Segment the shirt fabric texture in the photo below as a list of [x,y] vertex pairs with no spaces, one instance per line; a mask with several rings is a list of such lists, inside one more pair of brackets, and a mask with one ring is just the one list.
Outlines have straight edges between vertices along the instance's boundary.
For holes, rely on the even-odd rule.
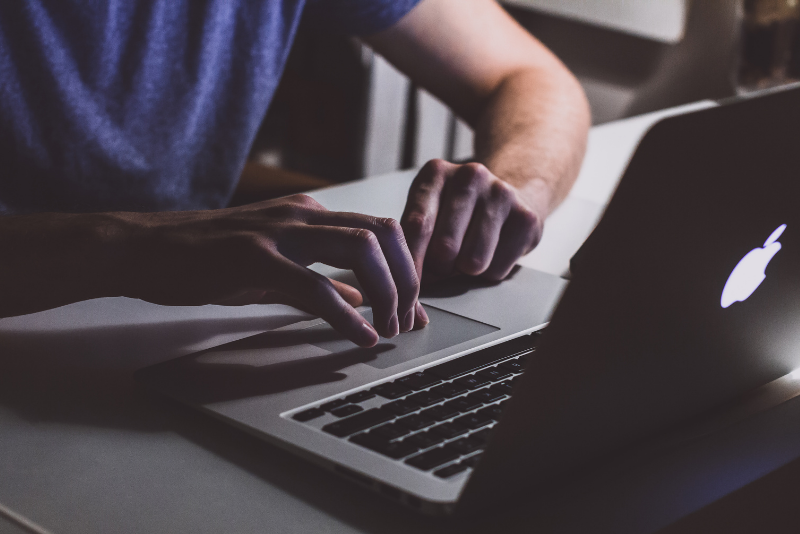
[[352,34],[371,34],[393,25],[420,0],[11,0],[0,3],[0,213],[186,210],[224,208],[232,194],[253,140],[272,98],[302,15],[319,30]]

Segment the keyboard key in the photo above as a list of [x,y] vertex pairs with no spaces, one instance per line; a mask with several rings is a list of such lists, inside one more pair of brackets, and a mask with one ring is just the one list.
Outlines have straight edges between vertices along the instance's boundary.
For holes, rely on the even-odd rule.
[[435,406],[426,410],[423,410],[421,413],[438,421],[446,420],[457,415],[461,413],[460,411],[452,407],[443,406]]
[[327,411],[330,411],[334,409],[348,404],[347,400],[342,399],[338,399],[321,405],[320,409]]
[[418,410],[420,408],[415,404],[411,403],[405,400],[399,400],[383,405],[382,408],[387,410],[396,415],[405,415]]
[[402,441],[400,442],[395,442],[378,444],[372,449],[390,458],[398,460],[414,453],[418,451],[420,448],[412,444]]
[[375,397],[375,394],[369,391],[362,391],[347,396],[343,399],[348,402],[353,403],[359,403],[364,401]]
[[297,413],[293,415],[293,419],[301,422],[305,422],[316,418],[321,416],[325,414],[324,410],[317,408],[312,408],[307,410]]
[[474,468],[478,464],[483,454],[482,452],[471,456],[461,461],[459,464]]
[[449,379],[457,377],[489,365],[508,357],[533,348],[535,344],[535,336],[525,335],[503,343],[498,344],[432,367],[425,371],[443,379]]
[[445,446],[433,449],[407,459],[405,463],[424,471],[428,471],[438,466],[449,462],[459,457],[459,452]]
[[446,383],[439,386],[433,387],[430,391],[435,394],[439,395],[445,398],[452,398],[457,396],[469,390],[468,388],[454,383]]
[[468,399],[472,399],[480,402],[484,404],[493,402],[502,398],[505,396],[503,393],[499,393],[491,389],[487,388],[472,393],[466,396]]
[[460,463],[459,463],[447,466],[434,472],[434,475],[441,478],[448,478],[466,470],[469,467]]
[[363,411],[363,407],[350,404],[330,410],[332,411],[329,412],[337,417],[345,417]]
[[389,442],[375,438],[369,434],[360,434],[350,439],[353,442],[379,453],[394,459],[400,459],[410,455],[418,451],[419,447],[414,446],[413,444],[401,442]]
[[513,388],[510,381],[506,381],[490,386],[491,390],[499,393],[505,395],[511,395]]
[[502,413],[502,408],[496,405],[492,405],[484,408],[478,411],[477,414],[485,415],[485,416],[490,418],[495,421],[499,421]]
[[386,383],[373,387],[369,391],[387,399],[392,400],[402,397],[411,392],[412,390],[404,386],[393,383]]
[[470,438],[478,439],[484,442],[484,443],[488,442],[488,439],[492,429],[487,428],[469,435]]
[[483,386],[489,383],[491,381],[474,375],[470,375],[458,379],[454,381],[454,382],[459,384],[470,389],[475,389]]
[[461,397],[454,400],[448,402],[444,404],[444,407],[451,409],[455,409],[461,412],[468,412],[473,410],[483,404],[482,402],[473,398],[471,398],[467,397]]
[[519,373],[523,372],[525,367],[523,363],[519,359],[515,359],[499,364],[497,367],[510,372],[515,373]]
[[416,446],[420,449],[427,449],[442,442],[446,439],[439,434],[428,432],[421,432],[413,435],[403,440]]
[[463,455],[469,454],[476,451],[484,448],[485,442],[471,437],[467,437],[454,441],[447,445]]
[[494,422],[491,418],[484,414],[477,414],[471,414],[465,415],[454,420],[453,422],[472,429],[477,429],[492,423]]
[[497,381],[507,377],[513,374],[512,372],[501,369],[497,367],[493,367],[488,369],[483,370],[476,373],[476,376],[492,381]]
[[430,426],[436,423],[436,420],[430,417],[420,414],[416,414],[403,417],[396,422],[413,430],[419,430],[426,427]]
[[375,408],[329,424],[324,426],[322,430],[338,437],[344,437],[388,421],[395,417],[392,413]]
[[401,425],[394,423],[389,424],[385,424],[370,431],[369,435],[388,441],[410,434],[411,430]]
[[370,448],[379,442],[387,442],[390,440],[385,440],[376,436],[371,433],[364,432],[351,436],[348,440],[352,442],[365,447]]
[[435,433],[440,435],[447,439],[450,439],[466,433],[467,433],[469,429],[462,425],[450,422],[452,423],[447,423],[438,425],[432,428],[427,432],[431,433]]
[[400,378],[392,382],[415,390],[420,390],[425,389],[442,381],[441,379],[433,375],[423,372],[417,372]]
[[426,391],[421,392],[417,393],[407,396],[405,400],[412,402],[420,406],[425,407],[431,406],[440,402],[445,399],[444,398],[434,393]]

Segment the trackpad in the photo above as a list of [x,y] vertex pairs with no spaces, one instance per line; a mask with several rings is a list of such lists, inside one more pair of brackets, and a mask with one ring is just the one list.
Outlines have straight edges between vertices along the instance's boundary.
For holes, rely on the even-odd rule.
[[[333,353],[351,351],[367,357],[362,360],[364,364],[381,369],[385,369],[479,337],[499,330],[499,328],[429,306],[424,306],[431,322],[423,329],[401,334],[390,340],[383,339],[374,347],[367,349],[354,349],[353,343],[343,338],[326,323],[304,330],[303,333],[309,333],[307,343]],[[362,314],[371,324],[373,311],[369,309]]]

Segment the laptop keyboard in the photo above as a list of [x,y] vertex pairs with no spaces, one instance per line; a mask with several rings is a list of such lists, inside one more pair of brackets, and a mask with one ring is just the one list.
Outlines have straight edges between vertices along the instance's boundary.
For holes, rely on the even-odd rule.
[[[432,471],[438,478],[448,478],[474,467],[480,458],[492,427],[498,421],[515,383],[524,370],[527,356],[534,351],[539,335],[539,331],[461,357],[343,397],[294,414],[292,418],[304,424],[328,413],[340,419],[322,426],[323,431],[423,471]],[[361,406],[367,401],[372,407]]]

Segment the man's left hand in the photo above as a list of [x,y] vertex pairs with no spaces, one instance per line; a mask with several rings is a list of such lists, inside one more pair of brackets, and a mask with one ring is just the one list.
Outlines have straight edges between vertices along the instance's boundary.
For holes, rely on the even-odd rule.
[[540,214],[522,200],[520,193],[515,187],[497,177],[481,163],[455,164],[440,160],[431,160],[420,171],[411,186],[401,223],[418,275],[422,281],[423,265],[428,278],[438,279],[460,273],[475,276],[480,275],[488,279],[498,281],[507,277],[519,258],[533,249],[541,238],[545,214]]

